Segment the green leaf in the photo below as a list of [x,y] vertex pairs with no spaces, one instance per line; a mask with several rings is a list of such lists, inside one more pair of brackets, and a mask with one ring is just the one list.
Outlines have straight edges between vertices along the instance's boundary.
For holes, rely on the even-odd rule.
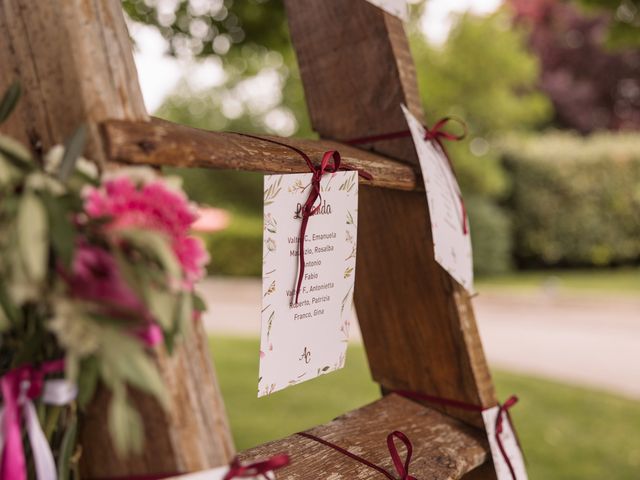
[[55,252],[66,267],[71,264],[75,247],[75,243],[76,231],[73,225],[70,217],[70,213],[62,199],[48,194],[44,194],[44,204],[46,208],[48,216],[48,221],[50,228],[51,243]]
[[48,256],[48,225],[46,212],[41,200],[36,194],[28,191],[23,195],[19,205],[17,221],[18,249],[27,274],[30,279],[35,282],[41,282],[45,277],[47,272]]
[[103,371],[102,376],[106,378],[107,385],[111,381],[115,382],[124,380],[129,384],[156,397],[164,407],[168,409],[168,399],[163,382],[157,369],[146,350],[138,340],[128,335],[111,328],[105,328],[102,333],[101,346],[99,353],[100,366]]
[[108,424],[111,436],[113,440],[116,452],[122,457],[129,453],[139,453],[142,449],[144,439],[142,419],[137,411],[128,403],[125,386],[119,383],[113,391],[113,395],[109,406],[108,419]]
[[171,280],[179,280],[182,276],[181,268],[169,243],[165,237],[155,232],[136,229],[122,229],[119,232],[122,237],[144,254],[151,255],[158,261],[165,272]]
[[98,383],[99,373],[99,368],[97,359],[93,356],[85,359],[81,362],[77,382],[78,390],[77,401],[80,408],[83,409],[86,407],[93,397]]
[[24,171],[34,170],[34,165],[31,160],[30,152],[19,142],[12,138],[4,135],[0,135],[0,151],[4,156],[5,159],[14,166]]
[[65,144],[65,149],[58,174],[58,179],[64,182],[68,179],[70,175],[74,170],[78,157],[80,157],[85,148],[87,128],[86,125],[81,125],[67,141]]
[[0,333],[2,333],[6,331],[11,327],[11,323],[5,313],[3,308],[0,305]]
[[18,101],[21,94],[21,88],[19,82],[15,81],[6,91],[0,103],[0,123],[3,123],[9,116],[15,107]]
[[57,460],[58,468],[58,480],[69,480],[71,471],[70,462],[76,446],[77,424],[77,416],[73,414],[66,428],[61,444]]
[[145,297],[151,313],[162,329],[166,331],[172,329],[175,316],[175,313],[178,299],[176,294],[151,287],[146,289],[146,293]]
[[0,332],[4,331],[10,327],[15,326],[21,323],[21,313],[15,306],[11,300],[6,287],[6,279],[0,279],[0,317],[6,319],[7,324],[5,329],[5,325],[3,322]]
[[200,297],[196,292],[192,293],[193,301],[193,308],[195,311],[202,312],[206,312],[208,308],[206,302],[202,299],[201,295]]

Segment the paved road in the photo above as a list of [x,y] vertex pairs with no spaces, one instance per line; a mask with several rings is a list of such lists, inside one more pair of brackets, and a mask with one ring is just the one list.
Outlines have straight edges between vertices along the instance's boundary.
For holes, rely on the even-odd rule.
[[[612,297],[581,295],[577,296],[534,294],[514,294],[492,290],[480,293],[474,300],[477,318],[487,357],[492,365],[506,370],[521,372],[603,389],[640,399],[640,298],[626,296]],[[259,336],[261,289],[259,279],[238,279],[208,278],[202,285],[201,290],[209,304],[209,310],[204,319],[207,330],[213,333]],[[356,329],[351,338],[360,342],[360,333]]]

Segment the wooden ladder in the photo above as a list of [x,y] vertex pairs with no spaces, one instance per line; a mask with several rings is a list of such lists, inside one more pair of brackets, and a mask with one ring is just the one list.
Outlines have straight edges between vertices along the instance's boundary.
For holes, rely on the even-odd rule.
[[[422,405],[387,392],[410,390],[485,407],[498,404],[479,337],[469,296],[434,260],[428,211],[416,153],[411,138],[380,142],[367,151],[340,144],[339,140],[407,129],[399,104],[404,103],[415,116],[424,121],[413,62],[401,21],[362,0],[285,0],[293,44],[296,50],[312,124],[323,140],[278,139],[306,151],[316,162],[327,149],[338,149],[348,162],[373,174],[373,182],[361,180],[355,302],[372,375],[385,395],[377,401],[310,431],[348,449],[356,448],[368,460],[389,467],[390,461],[384,438],[391,430],[401,430],[411,438],[415,449],[410,473],[420,479],[495,479],[481,414],[429,404]],[[80,123],[89,123],[91,135],[87,156],[106,163],[233,169],[274,173],[307,172],[307,167],[288,149],[243,136],[197,130],[148,117],[143,104],[121,6],[118,0],[0,0],[0,92],[18,78],[26,93],[4,132],[30,143],[34,149],[46,149],[68,137]],[[86,416],[83,431],[83,474],[90,478],[194,471],[227,464],[235,454],[224,408],[208,352],[202,327],[170,357],[158,350],[156,357],[171,392],[172,408],[167,412],[143,394],[135,398],[145,420],[146,452],[125,461],[117,461],[106,431],[104,410],[108,394],[101,392]],[[251,460],[283,452],[291,454],[292,464],[278,472],[278,478],[297,479],[379,478],[370,468],[299,435],[295,435],[240,453],[240,459]]]

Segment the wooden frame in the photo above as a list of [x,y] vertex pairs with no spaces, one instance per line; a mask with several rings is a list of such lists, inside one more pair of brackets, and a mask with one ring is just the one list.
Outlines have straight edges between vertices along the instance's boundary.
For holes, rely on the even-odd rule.
[[[423,117],[413,63],[401,21],[362,0],[285,0],[293,43],[297,53],[313,127],[325,141],[280,139],[304,150],[315,160],[327,149],[338,149],[348,162],[375,175],[371,183],[363,182],[360,197],[356,305],[372,374],[384,393],[398,389],[413,390],[487,407],[497,404],[468,294],[434,261],[429,219],[415,151],[410,139],[380,142],[367,151],[347,146],[335,140],[407,129],[399,104],[404,103],[419,118]],[[0,0],[0,61],[9,74],[0,77],[0,90],[18,76],[27,92],[5,132],[29,142],[34,149],[48,148],[66,138],[80,123],[89,123],[91,135],[89,155],[104,162],[237,169],[282,173],[307,171],[300,159],[285,148],[230,133],[206,132],[148,118],[143,106],[123,17],[118,0]],[[90,478],[192,471],[228,463],[234,452],[224,408],[207,350],[203,329],[171,358],[159,351],[156,356],[172,394],[172,410],[166,413],[147,397],[139,396],[147,427],[147,454],[115,463],[101,412],[107,398],[102,392],[90,411],[84,429],[84,474]],[[344,418],[359,417],[362,428],[346,430],[347,421],[337,421],[316,430],[350,443],[343,446],[366,445],[377,459],[386,448],[376,437],[384,433],[378,417],[383,414],[420,436],[415,447],[427,457],[412,474],[426,478],[494,478],[479,414],[431,405],[422,406],[391,395]],[[309,468],[326,460],[311,453],[312,445],[292,437],[241,454],[247,459],[294,448],[294,463],[282,471],[283,478],[308,478]],[[370,478],[347,460],[335,460],[331,472],[354,478]],[[347,439],[346,432],[363,437]],[[443,416],[432,410],[441,410],[452,417]],[[430,449],[427,444],[435,442],[439,447]]]

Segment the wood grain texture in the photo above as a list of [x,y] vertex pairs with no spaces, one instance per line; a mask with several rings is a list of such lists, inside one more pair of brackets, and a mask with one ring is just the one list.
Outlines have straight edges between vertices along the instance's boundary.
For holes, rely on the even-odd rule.
[[[0,91],[18,79],[23,87],[23,96],[9,122],[2,125],[2,133],[11,135],[31,145],[34,150],[45,149],[62,142],[83,122],[90,126],[90,141],[85,154],[92,159],[108,162],[98,124],[107,119],[143,121],[148,118],[142,100],[121,5],[118,0],[0,0]],[[228,463],[234,450],[216,378],[208,356],[208,347],[203,330],[199,328],[171,358],[161,351],[157,352],[157,361],[170,390],[171,408],[165,412],[153,399],[134,392],[135,402],[140,408],[146,427],[146,449],[143,456],[127,459],[116,459],[107,431],[108,394],[101,392],[87,413],[82,433],[83,452],[81,468],[87,478],[199,470]]]
[[234,455],[233,442],[214,370],[210,358],[207,337],[202,324],[197,323],[193,334],[184,339],[173,354],[169,356],[162,348],[155,351],[155,358],[170,393],[170,410],[165,412],[154,398],[134,392],[133,403],[143,416],[145,424],[145,448],[142,454],[119,459],[112,445],[105,420],[109,399],[109,393],[103,388],[82,419],[83,454],[81,467],[83,478],[126,478],[136,475],[161,475],[193,472],[227,464]]
[[[417,478],[428,480],[449,480],[458,479],[486,461],[488,448],[481,432],[456,420],[396,395],[390,395],[373,403],[341,416],[329,423],[311,429],[307,432],[348,450],[382,467],[395,474],[386,442],[387,435],[395,430],[401,431],[410,438],[413,446],[413,459],[410,466],[410,473]],[[288,453],[291,458],[291,465],[276,471],[277,480],[366,480],[384,478],[382,474],[316,441],[295,434],[289,437],[251,449],[240,454],[241,459],[248,462],[264,459],[279,453]],[[404,447],[399,447],[400,455],[404,459]]]
[[[484,406],[495,406],[496,398],[480,341],[469,296],[434,260],[428,209],[424,193],[374,189],[364,186],[360,191],[358,249],[355,301],[372,374],[386,392],[396,389],[413,390]],[[404,102],[419,119],[423,117],[414,68],[401,21],[362,0],[346,2],[339,0],[286,0],[290,28],[299,63],[313,126],[324,137],[333,138],[356,137],[407,129],[400,105]],[[377,152],[411,163],[418,161],[411,139],[399,139],[374,145]],[[479,414],[443,409],[448,413],[478,426],[483,425]]]
[[[304,173],[309,171],[303,159],[289,148],[234,133],[210,132],[155,119],[149,122],[109,121],[102,125],[109,156],[120,163],[143,164],[162,166],[197,167],[278,173]],[[371,182],[360,180],[375,186],[407,190],[424,189],[422,179],[411,166],[346,145],[330,141],[319,141],[263,136],[301,149],[315,161],[319,163],[323,153],[329,150],[338,150],[344,162],[356,168],[364,168],[375,177]]]
[[19,139],[35,148],[47,149],[69,137],[82,123],[88,123],[90,130],[90,141],[86,152],[93,160],[104,161],[105,157],[96,123],[106,118],[140,120],[147,119],[131,51],[130,41],[123,18],[120,2],[111,0],[0,0],[0,64],[2,68],[0,79],[0,91],[4,91],[14,80],[19,80],[25,93],[9,121],[3,127],[3,132]]

